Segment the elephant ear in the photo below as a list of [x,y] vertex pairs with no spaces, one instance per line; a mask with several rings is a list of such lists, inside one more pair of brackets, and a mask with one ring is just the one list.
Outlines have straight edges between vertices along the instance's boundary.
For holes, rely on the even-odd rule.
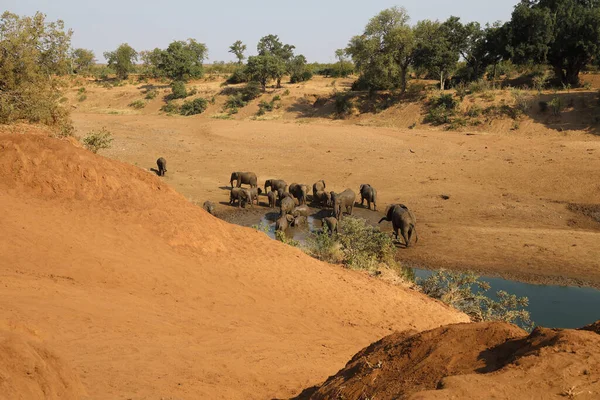
[[360,187],[360,192],[362,192],[365,186],[365,184],[361,184]]
[[388,205],[386,208],[386,213],[385,211],[386,217],[386,218],[388,221],[392,221],[392,217],[394,212],[394,210],[397,205],[393,204],[395,205]]
[[293,221],[294,221],[295,217],[293,215],[289,214],[287,214],[286,217],[285,217],[289,224],[290,223]]

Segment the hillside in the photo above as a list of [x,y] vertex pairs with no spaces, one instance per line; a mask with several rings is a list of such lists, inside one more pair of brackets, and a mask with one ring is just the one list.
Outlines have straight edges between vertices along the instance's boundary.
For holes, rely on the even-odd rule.
[[91,399],[120,398],[221,398],[258,399],[292,396],[332,374],[356,351],[386,334],[409,329],[420,331],[467,320],[465,316],[412,291],[392,286],[360,273],[321,263],[252,229],[233,226],[206,214],[154,175],[135,166],[97,156],[66,141],[30,134],[5,133],[0,134],[0,229],[0,271],[3,286],[0,295],[0,327],[4,339],[0,343],[0,398],[78,398],[84,392]]
[[502,323],[481,323],[452,325],[420,333],[403,332],[388,336],[357,353],[342,370],[330,378],[321,386],[305,390],[299,398],[315,400],[339,398],[357,399],[362,398],[392,399],[409,398],[414,400],[455,399],[541,399],[558,398],[597,399],[600,394],[600,336],[597,328],[587,327],[590,331],[537,328],[529,335],[514,326]]

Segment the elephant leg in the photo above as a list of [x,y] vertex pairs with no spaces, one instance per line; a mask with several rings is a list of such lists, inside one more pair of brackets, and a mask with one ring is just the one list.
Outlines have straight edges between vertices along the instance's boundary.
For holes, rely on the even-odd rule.
[[371,207],[371,202],[368,198],[367,200],[367,206],[369,207],[367,207],[370,211]]
[[374,211],[377,211],[376,201],[375,200],[373,201]]
[[349,208],[349,215],[352,215],[353,211],[354,204],[351,204]]
[[364,202],[365,198],[363,197],[361,197],[361,207],[364,207]]
[[401,231],[402,236],[405,242],[405,246],[407,249],[410,245],[410,228],[403,227]]

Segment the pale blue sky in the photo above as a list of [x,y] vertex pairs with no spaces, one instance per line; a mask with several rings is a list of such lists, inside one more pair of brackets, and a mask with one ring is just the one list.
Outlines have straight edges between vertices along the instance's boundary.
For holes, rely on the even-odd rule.
[[32,15],[36,10],[47,14],[49,19],[63,19],[68,27],[74,29],[73,46],[92,49],[100,61],[104,51],[112,50],[125,41],[139,51],[166,47],[172,40],[184,40],[191,37],[206,44],[209,49],[209,62],[234,59],[227,49],[235,40],[243,40],[251,54],[256,52],[256,44],[260,37],[271,33],[278,35],[282,41],[296,46],[296,53],[305,55],[309,61],[329,62],[334,60],[334,49],[345,47],[352,35],[360,34],[369,19],[383,9],[396,5],[405,7],[410,14],[412,24],[422,19],[445,19],[451,15],[457,15],[464,21],[493,22],[497,20],[507,21],[518,0],[403,0],[369,0],[365,1],[321,0],[274,1],[270,0],[214,0],[210,1],[168,0],[0,0],[0,11],[9,11],[22,15]]

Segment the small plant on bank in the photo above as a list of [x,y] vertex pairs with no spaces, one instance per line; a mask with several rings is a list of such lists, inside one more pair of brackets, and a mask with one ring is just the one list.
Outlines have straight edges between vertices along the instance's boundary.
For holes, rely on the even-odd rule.
[[146,106],[146,102],[142,100],[136,100],[129,104],[128,106],[135,109],[142,109]]
[[352,103],[349,96],[343,93],[337,92],[334,97],[335,103],[335,108],[336,112],[339,117],[343,117],[350,114],[352,110]]
[[83,93],[78,96],[78,101],[81,102],[85,101],[87,99],[87,95],[84,93]]
[[563,106],[561,99],[557,96],[555,96],[548,104],[548,105],[554,116],[560,116]]
[[520,298],[503,291],[496,292],[497,301],[485,295],[490,288],[489,283],[479,280],[478,276],[471,272],[465,273],[440,270],[424,280],[420,280],[418,284],[423,292],[429,296],[439,300],[467,314],[473,322],[488,321],[502,321],[515,324],[529,331],[534,327],[529,312],[525,309],[528,305],[528,300],[525,296]]
[[147,100],[151,100],[157,97],[158,95],[158,91],[159,90],[153,89],[146,91],[145,99]]
[[533,88],[538,91],[538,95],[540,95],[547,85],[548,77],[546,72],[543,73],[543,74],[535,76],[533,79]]
[[171,97],[173,99],[180,99],[184,98],[188,96],[186,88],[184,82],[180,81],[176,81],[171,84],[171,88],[172,92]]
[[300,242],[291,238],[287,237],[284,232],[280,231],[276,231],[276,240],[293,247],[298,247],[300,246]]
[[334,264],[342,263],[344,259],[344,255],[341,248],[341,244],[337,241],[337,237],[335,234],[331,235],[326,225],[325,224],[322,231],[316,232],[309,236],[306,241],[306,252],[311,256],[322,261]]
[[283,92],[282,96],[286,96],[290,95],[290,91],[291,90],[287,89]]
[[90,131],[82,140],[82,142],[86,148],[96,154],[99,150],[110,148],[113,140],[112,135],[104,126],[101,130],[97,131]]
[[178,113],[180,109],[178,105],[171,101],[167,102],[164,106],[161,107],[161,111],[165,112],[169,114]]
[[205,111],[208,106],[208,101],[203,98],[198,98],[191,101],[187,101],[181,106],[180,110],[180,114],[184,116],[188,116],[200,114]]
[[530,106],[530,101],[528,97],[522,90],[516,89],[512,89],[511,94],[514,100],[515,104],[516,116],[518,116],[527,112]]
[[440,94],[439,96],[433,97],[430,101],[430,108],[424,120],[425,123],[429,123],[433,125],[443,125],[451,122],[451,118],[455,113],[458,107],[458,103],[451,94]]

